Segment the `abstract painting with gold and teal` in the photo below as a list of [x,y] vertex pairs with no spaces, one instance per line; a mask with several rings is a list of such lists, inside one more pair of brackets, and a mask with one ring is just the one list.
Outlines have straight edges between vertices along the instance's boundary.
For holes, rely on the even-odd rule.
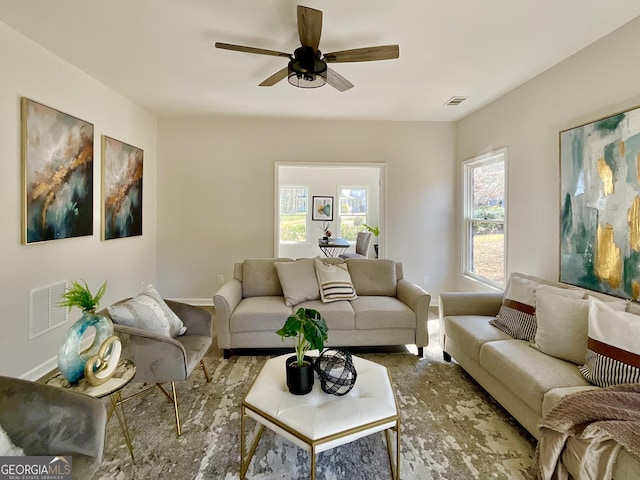
[[640,300],[640,108],[634,108],[587,124],[560,132],[561,194],[560,235],[560,281],[570,284],[628,299]]
[[93,234],[93,144],[94,126],[89,123],[29,99],[22,97],[22,151],[24,196],[23,229],[23,243],[30,243],[89,235]]
[[143,175],[143,150],[115,139],[102,135],[103,175],[103,239],[108,240],[142,235],[142,197]]

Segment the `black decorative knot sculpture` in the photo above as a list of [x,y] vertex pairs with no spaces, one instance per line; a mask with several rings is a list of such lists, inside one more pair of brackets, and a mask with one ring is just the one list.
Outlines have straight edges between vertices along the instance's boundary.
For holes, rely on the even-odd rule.
[[357,373],[353,363],[351,354],[345,350],[328,348],[324,350],[316,360],[314,366],[320,380],[322,390],[326,393],[341,396],[347,394],[353,387],[356,381]]

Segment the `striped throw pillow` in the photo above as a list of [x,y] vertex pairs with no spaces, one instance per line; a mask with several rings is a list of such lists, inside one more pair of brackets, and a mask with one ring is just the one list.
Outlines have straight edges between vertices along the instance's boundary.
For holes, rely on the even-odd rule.
[[604,302],[590,296],[589,308],[588,348],[584,365],[578,368],[586,380],[601,387],[606,387],[620,384],[640,382],[640,316],[627,312],[620,312],[614,310]]
[[585,291],[581,289],[575,289],[561,288],[545,284],[525,275],[513,272],[510,276],[504,297],[503,303],[496,318],[490,321],[492,325],[514,338],[525,340],[530,342],[534,341],[537,328],[535,297],[536,290],[543,286],[551,292],[555,292],[569,298],[583,298]]
[[357,295],[354,287],[346,263],[332,264],[327,264],[316,258],[316,273],[320,290],[320,294],[322,302],[327,303],[342,300],[349,300],[356,299]]

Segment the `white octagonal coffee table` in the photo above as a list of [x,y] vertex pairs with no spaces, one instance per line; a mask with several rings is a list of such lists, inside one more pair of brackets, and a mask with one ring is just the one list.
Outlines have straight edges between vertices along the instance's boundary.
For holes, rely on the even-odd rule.
[[[356,356],[352,357],[357,373],[357,380],[351,391],[342,397],[323,393],[317,373],[312,392],[300,396],[289,393],[286,383],[285,360],[292,354],[286,354],[267,361],[251,387],[242,403],[241,428],[241,465],[240,478],[244,479],[265,426],[311,454],[311,479],[315,480],[315,468],[316,454],[378,432],[385,432],[392,479],[399,480],[400,450],[400,416],[390,376],[386,367]],[[246,456],[246,416],[253,418],[260,426],[249,452]],[[396,431],[396,452],[394,461],[389,430]]]

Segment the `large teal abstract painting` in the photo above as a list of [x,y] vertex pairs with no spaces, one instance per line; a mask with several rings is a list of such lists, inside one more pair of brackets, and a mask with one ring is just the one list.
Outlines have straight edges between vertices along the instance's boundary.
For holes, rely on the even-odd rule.
[[640,108],[637,107],[596,121],[560,132],[561,207],[560,218],[560,280],[566,283],[628,299],[640,300]]

